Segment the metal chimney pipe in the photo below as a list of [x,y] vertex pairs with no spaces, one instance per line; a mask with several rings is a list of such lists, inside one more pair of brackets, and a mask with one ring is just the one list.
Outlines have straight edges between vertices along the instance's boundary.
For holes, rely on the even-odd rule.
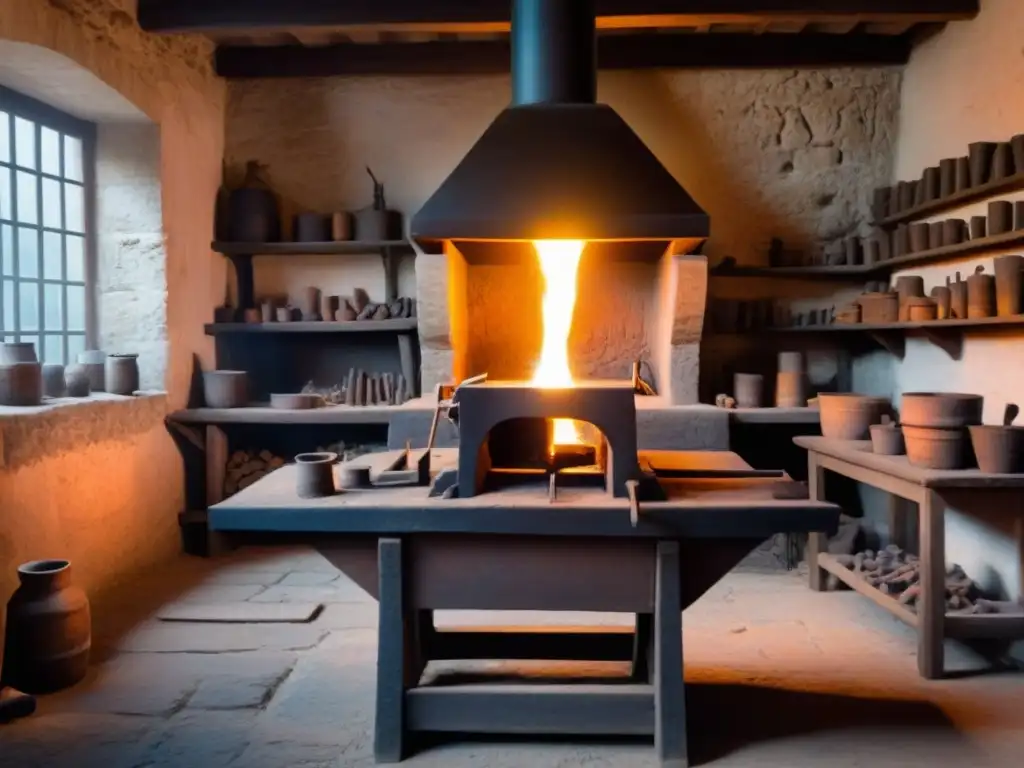
[[512,105],[553,104],[593,104],[596,100],[596,55],[595,10],[593,0],[513,0],[511,19],[512,83]]

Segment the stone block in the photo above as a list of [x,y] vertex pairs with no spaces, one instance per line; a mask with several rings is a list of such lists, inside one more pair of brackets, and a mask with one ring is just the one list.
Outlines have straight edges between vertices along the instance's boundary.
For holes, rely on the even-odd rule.
[[277,584],[278,586],[289,587],[322,586],[337,581],[341,574],[338,572],[331,573],[327,572],[304,572],[303,571],[290,573],[283,577]]
[[309,603],[313,602],[328,603],[363,603],[373,599],[353,582],[346,577],[342,577],[332,584],[313,586],[290,586],[278,585],[272,586],[251,598],[251,602],[290,602]]
[[100,270],[100,292],[117,291],[152,290],[161,292],[166,291],[166,245],[163,237],[160,233],[150,235],[142,234],[126,236],[103,233],[98,239]]
[[245,750],[249,744],[256,725],[255,712],[212,712],[194,713],[186,711],[176,716],[154,731],[143,746],[143,758],[139,765],[144,765],[148,768],[181,768],[185,766],[208,767],[231,765]]
[[157,622],[139,627],[126,636],[120,644],[120,650],[138,653],[216,653],[258,651],[294,651],[314,648],[320,641],[326,632],[311,625],[279,625],[203,624],[200,628],[193,624]]
[[241,602],[250,599],[263,591],[265,587],[258,585],[210,585],[204,584],[181,595],[175,602],[182,603],[227,603],[235,601]]

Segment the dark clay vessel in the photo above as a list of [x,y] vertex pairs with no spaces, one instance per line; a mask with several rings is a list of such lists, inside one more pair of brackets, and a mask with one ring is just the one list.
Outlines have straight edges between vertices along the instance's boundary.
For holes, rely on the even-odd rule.
[[228,202],[228,231],[233,242],[278,242],[281,237],[281,225],[276,196],[270,190],[258,188],[240,188],[232,191]]
[[1013,227],[1013,206],[1011,202],[1003,200],[989,202],[987,210],[987,235],[990,236],[1006,233],[1011,231]]
[[129,396],[139,389],[138,354],[110,354],[105,361],[105,379],[107,392],[114,394]]
[[338,459],[338,454],[329,452],[319,452],[298,454],[295,459],[297,469],[296,478],[296,490],[299,498],[315,498],[333,495],[336,491],[333,473],[333,467]]
[[83,678],[87,671],[91,646],[91,618],[89,602],[84,591],[72,584],[70,564],[63,560],[45,560],[26,563],[18,568],[20,585],[7,605],[7,621],[5,635],[4,684],[31,693],[48,693],[72,686]]

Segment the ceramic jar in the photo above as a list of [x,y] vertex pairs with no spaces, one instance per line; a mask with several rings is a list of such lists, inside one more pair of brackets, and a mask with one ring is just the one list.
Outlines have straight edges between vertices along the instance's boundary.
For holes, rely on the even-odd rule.
[[46,397],[55,398],[64,397],[66,389],[64,366],[59,364],[46,364],[42,366],[43,392]]
[[87,397],[91,394],[90,380],[87,368],[83,365],[79,364],[68,365],[64,372],[64,379],[66,395],[69,397]]
[[19,362],[0,365],[0,405],[26,407],[39,405],[43,396],[42,367],[39,362]]
[[968,319],[992,317],[996,314],[995,297],[995,280],[993,275],[985,274],[983,266],[979,265],[974,273],[967,278],[967,296],[968,300],[967,313]]
[[34,344],[31,342],[6,342],[0,344],[0,364],[9,364],[27,362],[38,362]]
[[204,399],[207,408],[232,408],[243,407],[248,404],[248,388],[247,375],[246,371],[228,370],[219,370],[203,372]]
[[762,407],[763,385],[763,376],[759,374],[736,373],[734,377],[734,395],[738,408],[758,408]]
[[83,366],[89,378],[91,392],[102,392],[106,391],[105,382],[105,364],[107,356],[105,352],[98,350],[86,350],[78,354],[77,362]]
[[329,452],[318,452],[298,454],[295,458],[297,470],[296,477],[296,487],[297,495],[301,498],[315,498],[333,495],[336,491],[333,473],[333,467],[338,459],[338,454]]
[[105,364],[105,375],[106,391],[113,394],[130,396],[139,389],[138,354],[113,354],[107,357]]
[[49,693],[74,685],[84,677],[87,671],[91,645],[91,618],[89,602],[85,592],[72,583],[70,565],[66,560],[45,560],[26,563],[17,568],[20,584],[7,605],[7,623],[5,633],[5,650],[4,683],[30,693]]

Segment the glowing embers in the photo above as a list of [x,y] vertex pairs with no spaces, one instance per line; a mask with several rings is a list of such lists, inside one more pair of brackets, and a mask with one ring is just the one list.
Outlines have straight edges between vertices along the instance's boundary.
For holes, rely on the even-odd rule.
[[[522,484],[537,480],[550,473],[562,473],[567,475],[567,484],[603,487],[605,483],[605,462],[607,455],[603,437],[590,425],[571,421],[539,417],[521,417],[509,419],[494,426],[487,438],[490,472],[486,488],[491,490],[510,485]],[[585,441],[564,444],[554,443],[555,424],[560,421],[571,423]]]

